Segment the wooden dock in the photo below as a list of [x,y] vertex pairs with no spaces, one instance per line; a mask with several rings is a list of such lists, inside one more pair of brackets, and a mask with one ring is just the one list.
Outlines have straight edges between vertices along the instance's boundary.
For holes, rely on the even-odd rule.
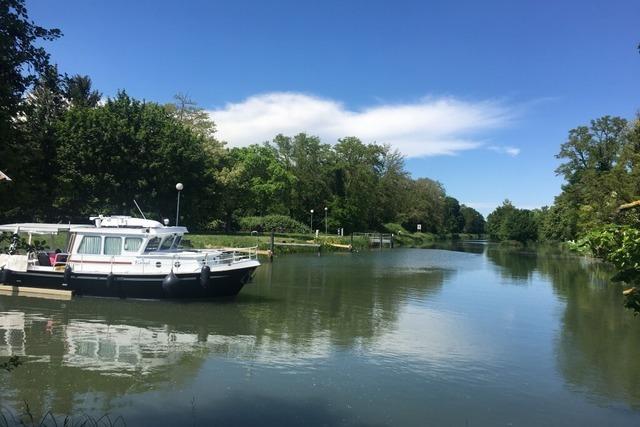
[[389,233],[352,233],[352,238],[366,238],[369,242],[369,247],[377,247],[381,248],[385,247],[394,248],[394,235]]

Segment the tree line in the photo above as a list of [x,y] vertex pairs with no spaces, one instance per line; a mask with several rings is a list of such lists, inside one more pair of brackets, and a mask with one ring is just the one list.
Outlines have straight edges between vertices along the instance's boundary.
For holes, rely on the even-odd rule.
[[560,195],[556,197],[552,206],[531,210],[517,208],[508,200],[487,216],[487,232],[496,240],[538,241],[577,241],[594,231],[613,225],[637,227],[640,223],[640,217],[635,209],[619,209],[624,205],[640,198],[640,116],[631,122],[621,117],[604,116],[569,131],[567,139],[561,146],[556,157],[563,161],[555,171],[565,179]]
[[440,234],[484,232],[484,217],[447,194],[442,184],[427,178],[413,179],[405,169],[403,155],[386,145],[374,143],[368,144],[353,136],[342,138],[333,144],[304,133],[291,136],[277,135],[272,140],[245,147],[230,147],[216,138],[216,126],[207,113],[186,96],[177,94],[173,103],[165,104],[135,99],[123,90],[107,100],[94,88],[88,76],[61,74],[47,52],[36,45],[43,40],[53,40],[61,36],[60,30],[42,28],[29,20],[23,0],[7,0],[0,7],[0,26],[7,30],[0,42],[0,87],[0,168],[14,180],[0,185],[0,222],[41,221],[82,221],[95,214],[137,214],[133,199],[137,201],[147,216],[158,219],[175,217],[177,181],[185,184],[181,196],[181,222],[201,231],[236,231],[246,216],[285,215],[313,228],[324,229],[325,208],[330,229],[344,228],[345,232],[377,230],[387,223],[398,223],[413,231],[421,223],[423,231]]

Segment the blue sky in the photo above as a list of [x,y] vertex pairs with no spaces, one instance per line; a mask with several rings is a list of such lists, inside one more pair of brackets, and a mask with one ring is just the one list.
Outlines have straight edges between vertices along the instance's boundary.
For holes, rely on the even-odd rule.
[[176,92],[186,93],[210,112],[220,128],[220,136],[232,146],[260,142],[280,132],[290,134],[301,130],[320,135],[327,143],[340,136],[355,135],[368,142],[389,143],[407,155],[407,167],[415,178],[424,176],[441,181],[450,194],[486,214],[507,197],[520,207],[532,208],[551,203],[562,182],[553,172],[559,162],[554,158],[569,129],[606,114],[633,118],[640,107],[640,56],[637,47],[640,42],[640,2],[636,1],[316,1],[182,1],[27,1],[30,16],[40,25],[60,28],[65,36],[46,45],[62,72],[91,75],[95,86],[109,97],[122,88],[135,97],[167,103]]

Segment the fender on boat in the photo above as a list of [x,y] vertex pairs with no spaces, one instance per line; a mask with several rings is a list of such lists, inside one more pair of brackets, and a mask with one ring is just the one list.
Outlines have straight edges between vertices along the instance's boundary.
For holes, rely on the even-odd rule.
[[69,286],[69,285],[71,281],[71,277],[72,269],[70,265],[67,265],[64,270],[64,274],[63,281],[62,285],[65,286]]
[[210,266],[206,265],[202,267],[200,274],[200,284],[203,288],[207,288],[209,284],[210,274]]
[[5,284],[9,284],[10,279],[11,275],[11,270],[4,267],[0,270],[0,283]]
[[106,278],[106,284],[107,288],[112,288],[115,282],[115,277],[113,273],[109,273]]
[[180,280],[172,270],[163,280],[162,287],[165,292],[168,296],[173,296],[179,285]]

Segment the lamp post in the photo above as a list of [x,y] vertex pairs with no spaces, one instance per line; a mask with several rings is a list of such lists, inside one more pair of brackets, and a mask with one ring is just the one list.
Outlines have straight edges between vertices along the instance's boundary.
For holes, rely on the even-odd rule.
[[176,220],[175,225],[178,226],[179,220],[180,197],[180,194],[184,187],[182,183],[177,183],[176,186],[176,190],[178,191],[177,200],[176,216]]
[[311,220],[310,218],[310,226],[311,232],[313,235],[313,215],[314,211],[312,208],[310,211]]
[[325,235],[329,234],[328,233],[328,222],[327,218],[328,212],[328,207],[326,207],[324,208],[325,214]]

